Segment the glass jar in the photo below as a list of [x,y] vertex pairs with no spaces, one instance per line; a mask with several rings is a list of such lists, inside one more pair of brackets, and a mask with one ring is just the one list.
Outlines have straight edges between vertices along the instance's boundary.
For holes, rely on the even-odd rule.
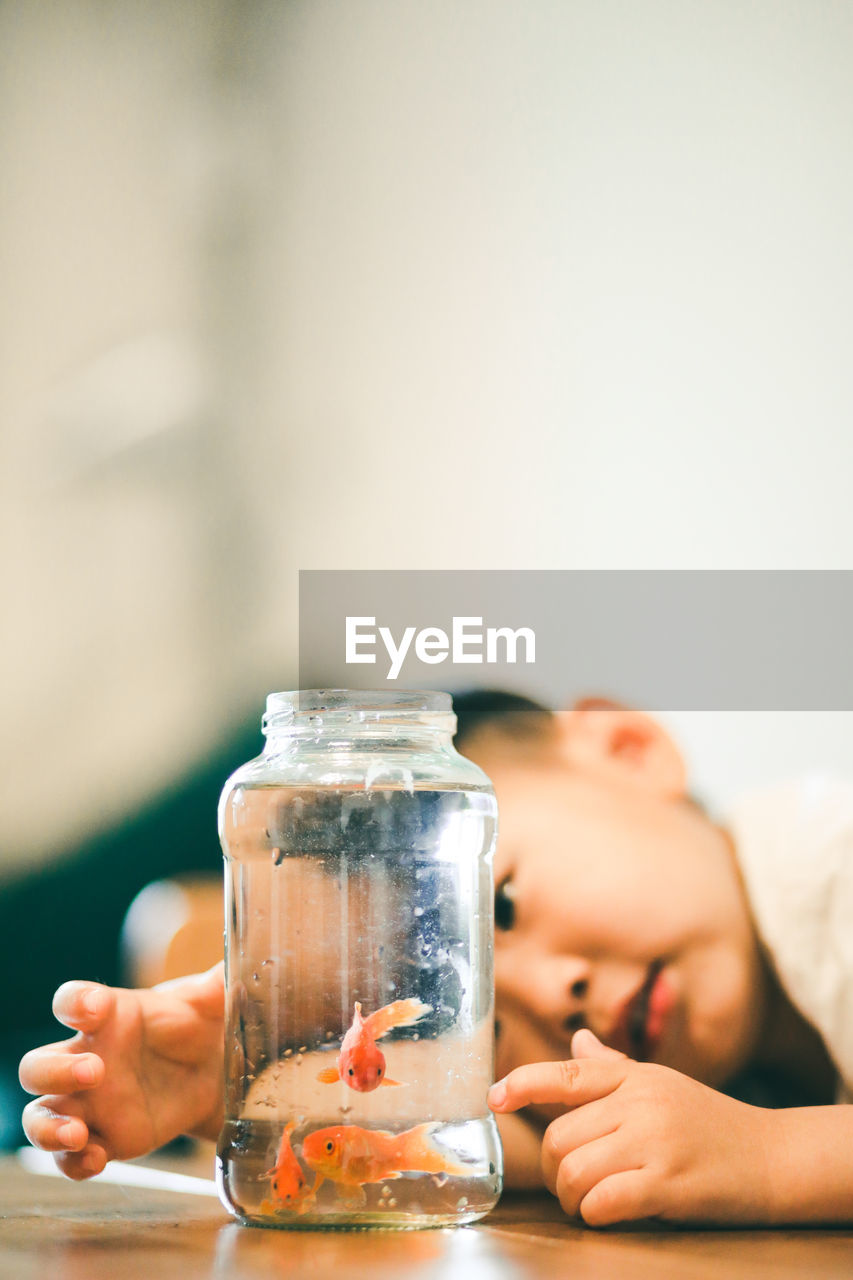
[[224,1204],[244,1223],[294,1228],[325,1226],[424,1227],[471,1222],[492,1208],[501,1191],[501,1150],[494,1119],[485,1102],[494,1060],[492,859],[498,814],[489,779],[451,745],[455,722],[448,693],[316,691],[270,694],[264,719],[265,751],[230,777],[222,794],[218,819],[226,864],[226,1106],[216,1165]]

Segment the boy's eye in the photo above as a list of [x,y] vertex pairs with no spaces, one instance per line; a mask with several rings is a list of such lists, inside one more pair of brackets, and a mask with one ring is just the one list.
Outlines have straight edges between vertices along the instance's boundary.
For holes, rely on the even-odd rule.
[[495,896],[495,925],[498,930],[505,931],[513,928],[515,921],[514,887],[510,876],[506,876],[496,887]]

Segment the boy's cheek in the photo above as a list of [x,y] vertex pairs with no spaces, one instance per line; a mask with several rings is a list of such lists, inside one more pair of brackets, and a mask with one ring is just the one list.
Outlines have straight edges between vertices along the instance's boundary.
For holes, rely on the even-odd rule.
[[532,1018],[524,1016],[514,1009],[503,1009],[499,998],[496,1021],[495,1054],[495,1079],[501,1079],[517,1067],[535,1062],[563,1060],[568,1057],[568,1046],[552,1043],[542,1032]]

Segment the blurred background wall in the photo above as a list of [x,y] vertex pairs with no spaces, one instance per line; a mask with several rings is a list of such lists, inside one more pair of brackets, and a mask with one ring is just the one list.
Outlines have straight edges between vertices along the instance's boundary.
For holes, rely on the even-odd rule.
[[[246,0],[1,0],[0,5],[0,538],[2,597],[0,867],[35,865],[121,817],[260,710],[265,691],[294,682],[297,568],[851,567],[853,208],[853,6],[833,0]],[[814,764],[853,769],[850,717],[680,717],[704,791],[723,799],[741,783]]]

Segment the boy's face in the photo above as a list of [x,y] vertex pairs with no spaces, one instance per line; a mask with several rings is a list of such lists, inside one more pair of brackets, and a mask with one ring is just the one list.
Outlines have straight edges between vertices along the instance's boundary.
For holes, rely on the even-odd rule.
[[764,1005],[764,971],[728,837],[687,800],[643,771],[641,743],[597,761],[597,751],[610,752],[608,729],[577,750],[554,749],[534,760],[507,750],[490,751],[486,734],[464,751],[484,767],[495,784],[499,809],[499,836],[495,860],[496,908],[497,1076],[522,1063],[567,1057],[573,1031],[588,1025],[602,1041],[632,1056],[666,1064],[714,1086],[721,1085],[748,1062],[755,1048]]

